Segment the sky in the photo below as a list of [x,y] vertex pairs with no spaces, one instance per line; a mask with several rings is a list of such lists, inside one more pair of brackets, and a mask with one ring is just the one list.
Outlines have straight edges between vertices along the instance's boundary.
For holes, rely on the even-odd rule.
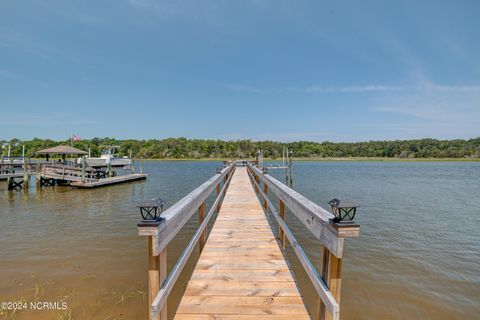
[[232,140],[243,139],[289,141],[352,141],[432,138],[445,139],[480,137],[480,0],[373,1],[233,0],[229,1],[197,0],[26,1],[2,0],[0,4],[0,139],[34,138],[66,139],[72,134],[85,138],[100,137],[151,139],[178,137]]

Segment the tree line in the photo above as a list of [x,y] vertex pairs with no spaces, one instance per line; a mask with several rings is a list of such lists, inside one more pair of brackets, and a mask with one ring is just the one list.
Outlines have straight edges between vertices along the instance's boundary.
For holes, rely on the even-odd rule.
[[[72,142],[73,146],[86,151],[90,148],[92,156],[98,156],[104,147],[110,145],[120,145],[119,156],[129,156],[131,151],[134,158],[167,159],[233,158],[253,158],[259,149],[263,150],[264,157],[276,159],[281,158],[284,147],[292,151],[294,157],[309,158],[336,157],[362,157],[415,158],[480,158],[480,137],[472,139],[464,140],[445,140],[429,139],[357,142],[347,143],[299,141],[286,143],[271,141],[238,140],[232,141],[197,139],[176,138],[141,140],[119,140],[111,138],[96,138]],[[35,138],[31,140],[22,141],[18,139],[6,140],[0,140],[3,156],[7,155],[8,144],[11,147],[11,156],[21,156],[23,146],[25,146],[26,157],[34,157],[35,151],[59,145],[70,145],[70,139],[62,141]]]

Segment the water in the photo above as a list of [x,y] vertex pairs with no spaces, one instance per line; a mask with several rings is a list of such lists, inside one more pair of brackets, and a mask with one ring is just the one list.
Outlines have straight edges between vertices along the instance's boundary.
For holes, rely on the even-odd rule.
[[[477,229],[480,225],[480,163],[307,162],[299,162],[294,164],[294,188],[307,197],[325,207],[332,197],[348,197],[360,203],[357,220],[361,225],[361,238],[347,240],[344,258],[341,307],[343,319],[437,319],[476,318],[480,311],[480,235]],[[171,205],[214,174],[219,162],[145,162],[143,167],[150,175],[147,181],[107,187],[94,190],[75,190],[65,187],[45,188],[37,192],[33,186],[28,193],[6,191],[6,183],[0,181],[0,301],[52,301],[66,300],[75,319],[147,319],[147,241],[136,233],[136,224],[140,217],[136,204],[139,200],[160,196]],[[287,220],[315,264],[320,265],[320,246],[287,211]],[[315,315],[317,297],[290,249],[288,253],[309,309]],[[198,225],[195,216],[168,249],[168,259],[170,268]],[[174,310],[197,257],[193,255],[169,302],[170,314]],[[13,314],[15,319],[50,319],[67,314],[63,311],[29,311]],[[277,170],[273,174],[283,181],[283,171]]]

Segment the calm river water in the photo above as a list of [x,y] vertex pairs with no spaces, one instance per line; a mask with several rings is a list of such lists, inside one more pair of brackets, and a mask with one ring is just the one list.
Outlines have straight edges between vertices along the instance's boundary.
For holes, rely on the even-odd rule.
[[[361,238],[347,240],[343,271],[342,294],[342,319],[475,319],[480,312],[480,162],[454,162],[410,163],[397,162],[298,162],[294,166],[294,189],[324,207],[333,197],[348,197],[360,203],[357,220],[361,225]],[[65,187],[45,188],[37,192],[34,186],[27,192],[7,192],[5,181],[0,183],[0,301],[67,301],[67,311],[27,311],[2,313],[5,319],[147,319],[147,241],[136,234],[136,223],[141,219],[136,205],[140,200],[161,196],[170,206],[215,173],[218,162],[144,162],[144,171],[150,174],[147,181],[107,187],[94,190],[76,190]],[[314,263],[318,265],[320,257],[319,245],[292,217],[287,219]],[[196,222],[196,216],[168,249],[170,268],[195,230]],[[293,254],[288,251],[308,307],[314,313],[316,297]],[[169,302],[170,313],[174,310],[197,257],[193,256]],[[282,171],[272,172],[283,182]]]

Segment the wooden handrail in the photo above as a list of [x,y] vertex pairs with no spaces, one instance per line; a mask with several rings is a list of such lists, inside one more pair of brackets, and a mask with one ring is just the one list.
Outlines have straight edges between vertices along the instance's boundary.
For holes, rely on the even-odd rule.
[[169,295],[196,245],[205,235],[207,230],[207,226],[214,213],[217,212],[223,198],[233,175],[230,175],[222,188],[215,201],[194,235],[189,242],[186,248],[182,253],[178,260],[159,291],[151,306],[151,319],[154,319],[162,310],[166,302]]
[[339,310],[339,306],[335,299],[322,280],[316,269],[308,257],[304,250],[288,226],[277,211],[270,200],[267,196],[264,191],[262,191],[257,181],[251,176],[252,183],[258,186],[259,193],[267,204],[267,208],[273,215],[280,226],[279,230],[281,230],[283,235],[288,239],[292,247],[318,294],[329,311],[334,315],[333,319],[338,319]]
[[[144,236],[148,236],[149,242],[149,289],[150,319],[159,319],[166,320],[167,315],[166,310],[166,301],[174,285],[190,256],[197,243],[200,243],[200,251],[206,239],[206,228],[214,212],[218,211],[235,169],[235,163],[232,163],[226,167],[176,203],[161,214],[162,220],[157,226],[150,226],[140,223],[138,226],[138,234]],[[185,249],[168,276],[166,274],[166,251],[168,245],[197,210],[199,213],[200,226]],[[214,203],[206,215],[206,199],[216,189],[216,198]],[[223,181],[223,187],[219,187]]]
[[334,218],[333,214],[313,202],[268,174],[265,174],[258,168],[249,163],[247,166],[255,175],[262,178],[264,183],[268,186],[269,191],[273,192],[278,199],[282,201],[312,234],[316,239],[320,240],[325,247],[326,247],[340,259],[343,255],[344,238],[355,237],[359,237],[359,225],[352,225],[347,227],[341,227],[337,224],[332,224],[330,220]]
[[[331,221],[335,217],[329,212],[269,175],[250,163],[247,165],[249,176],[258,195],[263,199],[265,211],[271,212],[279,225],[280,240],[284,249],[286,236],[319,296],[319,319],[339,319],[340,309],[340,295],[342,262],[344,238],[359,236],[359,225],[342,226]],[[324,246],[321,275],[316,269],[309,259],[302,247],[288,226],[285,221],[285,205],[299,219]],[[273,192],[279,200],[280,214],[268,197],[268,191]],[[263,192],[260,184],[260,179],[263,183]]]
[[89,168],[81,168],[68,166],[61,164],[43,164],[42,169],[43,175],[54,175],[60,177],[63,179],[71,180],[73,178],[83,181],[88,181],[90,182],[97,181],[101,178],[100,171],[96,169],[88,167]]
[[138,227],[138,234],[144,236],[153,236],[158,239],[154,245],[154,255],[158,255],[161,250],[166,247],[169,243],[183,227],[184,225],[198,209],[200,206],[215,189],[217,184],[225,179],[225,176],[230,175],[231,171],[235,169],[235,164],[230,164],[229,166],[224,168],[220,173],[212,177],[172,206],[167,209],[162,215],[163,220],[158,227]]

